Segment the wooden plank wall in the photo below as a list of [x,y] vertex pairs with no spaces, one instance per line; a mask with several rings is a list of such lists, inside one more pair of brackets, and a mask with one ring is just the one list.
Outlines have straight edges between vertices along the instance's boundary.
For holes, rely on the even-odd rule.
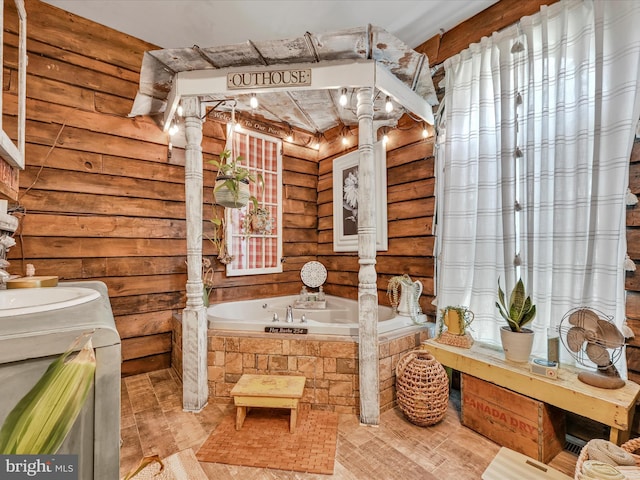
[[[640,271],[627,272],[625,285],[627,293],[626,306],[627,323],[635,333],[635,337],[628,341],[627,354],[627,364],[629,371],[629,378],[640,384]],[[636,265],[636,268],[640,268],[640,204],[627,207],[627,253]],[[640,198],[640,139],[636,137],[630,158],[629,187],[632,192]],[[634,431],[638,431],[637,426],[640,420],[637,414]]]
[[[436,309],[431,304],[433,298],[433,250],[434,240],[432,228],[435,205],[434,189],[435,185],[433,147],[434,143],[433,128],[429,129],[430,135],[426,139],[422,137],[423,126],[404,115],[396,128],[389,130],[389,141],[387,145],[387,206],[389,249],[377,253],[376,270],[378,274],[378,300],[380,304],[389,305],[386,291],[389,277],[406,273],[414,280],[420,280],[424,287],[421,303],[424,312],[434,314]],[[318,195],[318,260],[326,266],[328,271],[325,292],[348,298],[357,299],[359,265],[357,252],[333,252],[333,183],[332,168],[333,160],[354,149],[343,149],[340,139],[329,136],[326,148],[322,149],[319,170]]]
[[[432,128],[427,139],[422,139],[422,125],[405,116],[395,129],[390,130],[387,151],[387,202],[389,249],[385,252],[378,252],[376,268],[378,275],[378,303],[389,305],[386,289],[390,277],[406,273],[414,280],[420,280],[424,287],[420,305],[424,312],[433,315],[437,314],[432,303],[434,297],[434,264],[433,249],[435,240],[432,231],[435,207],[434,148],[434,133]],[[332,225],[333,197],[331,169],[333,159],[345,153],[336,138],[329,137],[327,147],[321,151],[318,191],[319,235],[318,260],[327,266],[328,274],[326,292],[357,299],[358,271],[359,267],[357,253],[335,253],[332,248],[333,234]],[[515,22],[523,16],[538,12],[540,5],[553,3],[558,0],[538,0],[527,2],[516,0],[503,0],[442,35],[434,36],[414,50],[426,54],[432,67],[437,65],[481,38]],[[444,72],[440,68],[438,76],[433,80],[436,87]]]
[[[179,148],[168,158],[168,139],[150,118],[126,118],[137,90],[142,53],[157,47],[34,0],[27,0],[28,27],[27,129],[26,170],[21,173],[19,205],[24,208],[16,246],[10,252],[11,272],[21,274],[25,263],[34,263],[38,274],[60,276],[61,280],[101,280],[107,284],[119,332],[123,339],[123,374],[128,375],[168,366],[170,359],[170,319],[184,307],[185,262],[184,155]],[[332,247],[332,160],[346,152],[336,137],[329,135],[319,154],[307,148],[284,144],[284,270],[283,274],[226,278],[221,265],[216,262],[215,288],[211,301],[296,293],[301,285],[298,271],[306,261],[318,259],[328,268],[327,292],[357,299],[357,253],[334,254]],[[424,283],[423,310],[433,314],[433,237],[431,233],[434,209],[433,137],[423,140],[420,125],[405,117],[391,133],[387,156],[389,251],[379,253],[377,264],[380,303],[387,303],[386,285],[390,276],[407,273]],[[553,1],[503,0],[442,36],[429,40],[415,50],[428,53],[432,67],[478,39]],[[6,69],[2,95],[9,111],[15,111],[17,31],[5,31],[5,55],[10,67]],[[640,337],[640,282],[634,272],[627,275],[627,316]],[[209,120],[204,127],[204,160],[217,156],[224,144],[222,127]],[[640,262],[640,218],[635,207],[630,207],[628,218],[629,255]],[[640,148],[636,142],[631,159],[631,190],[640,195]],[[633,340],[628,355],[633,378],[640,378],[640,340]],[[210,199],[214,172],[205,166],[205,199]],[[15,116],[5,115],[5,127],[15,139]],[[205,241],[205,254],[215,257],[216,251]]]
[[[150,118],[127,118],[137,89],[143,52],[157,47],[35,0],[27,0],[28,38],[26,168],[20,175],[19,206],[25,210],[16,236],[17,244],[9,253],[10,273],[23,274],[23,264],[33,263],[39,275],[58,275],[61,280],[101,280],[108,286],[113,311],[122,340],[123,376],[170,366],[171,316],[184,308],[186,274],[185,257],[184,152],[176,148],[168,158],[168,138]],[[220,264],[216,265],[220,287],[214,294],[216,300],[274,294],[282,281],[291,292],[299,290],[299,276],[295,273],[304,260],[316,257],[316,216],[317,152],[313,149],[285,146],[285,235],[289,238],[284,248],[286,273],[280,277],[266,276],[223,280]],[[10,67],[5,72],[4,101],[9,111],[16,104],[17,32],[8,30],[5,35],[5,55]],[[206,162],[220,152],[224,144],[221,126],[208,120],[204,126],[203,150]],[[215,172],[205,164],[205,197],[209,203]],[[5,115],[5,129],[15,139],[15,116]],[[212,244],[204,242],[205,253],[215,255]]]

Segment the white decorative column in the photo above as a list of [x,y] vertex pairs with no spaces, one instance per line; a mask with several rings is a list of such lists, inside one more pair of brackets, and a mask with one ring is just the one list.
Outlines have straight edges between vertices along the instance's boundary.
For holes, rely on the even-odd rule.
[[206,310],[203,301],[202,262],[202,221],[203,185],[202,126],[200,103],[198,97],[183,97],[181,101],[185,116],[186,149],[185,154],[185,181],[187,264],[188,279],[186,286],[187,303],[182,315],[183,355],[183,409],[187,411],[198,412],[206,405],[208,397],[207,358],[207,323]]
[[359,307],[359,381],[360,403],[360,423],[367,425],[378,425],[380,413],[379,396],[378,313],[377,276],[375,268],[376,260],[376,224],[375,197],[376,193],[373,142],[373,87],[363,87],[358,90],[357,99],[357,113],[359,124],[358,229],[359,277],[358,297]]

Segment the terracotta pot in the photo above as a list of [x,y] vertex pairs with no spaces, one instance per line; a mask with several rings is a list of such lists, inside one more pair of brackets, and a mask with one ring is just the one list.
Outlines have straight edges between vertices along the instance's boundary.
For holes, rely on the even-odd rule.
[[532,349],[534,337],[534,332],[524,327],[521,332],[514,332],[507,326],[503,326],[500,330],[501,340],[506,360],[519,363],[528,362]]

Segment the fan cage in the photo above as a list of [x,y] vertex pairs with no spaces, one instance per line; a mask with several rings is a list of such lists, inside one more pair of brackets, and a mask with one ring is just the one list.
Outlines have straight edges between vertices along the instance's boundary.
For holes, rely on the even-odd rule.
[[579,350],[575,351],[568,345],[567,334],[574,326],[569,323],[569,318],[574,314],[584,310],[593,312],[599,319],[610,323],[617,329],[614,321],[614,317],[606,314],[599,310],[591,307],[575,307],[568,311],[562,318],[558,327],[560,340],[566,350],[580,365],[601,370],[606,370],[616,364],[620,358],[622,354],[624,343],[624,336],[622,343],[616,347],[610,347],[604,342],[598,339],[592,339],[588,341],[603,348],[608,352],[610,360],[606,365],[600,365],[594,362],[587,356],[585,344],[589,343],[585,340]]

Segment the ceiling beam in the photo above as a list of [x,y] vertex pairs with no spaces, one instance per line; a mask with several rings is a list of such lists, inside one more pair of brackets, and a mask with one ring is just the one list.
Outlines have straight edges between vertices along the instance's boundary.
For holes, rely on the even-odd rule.
[[[164,113],[164,129],[168,129],[181,98],[190,96],[223,95],[231,97],[240,94],[292,91],[371,87],[378,88],[395,99],[400,104],[433,125],[433,115],[431,105],[388,71],[373,60],[324,61],[323,62],[272,66],[257,66],[187,71],[176,73],[167,100],[167,107]],[[262,85],[238,90],[227,88],[227,74],[255,72],[261,73],[296,69],[311,70],[311,81],[309,85],[269,86]]]
[[432,106],[412,90],[406,87],[406,85],[385,68],[377,66],[375,85],[378,89],[401,105],[407,110],[418,116],[430,125],[434,125],[434,118]]

